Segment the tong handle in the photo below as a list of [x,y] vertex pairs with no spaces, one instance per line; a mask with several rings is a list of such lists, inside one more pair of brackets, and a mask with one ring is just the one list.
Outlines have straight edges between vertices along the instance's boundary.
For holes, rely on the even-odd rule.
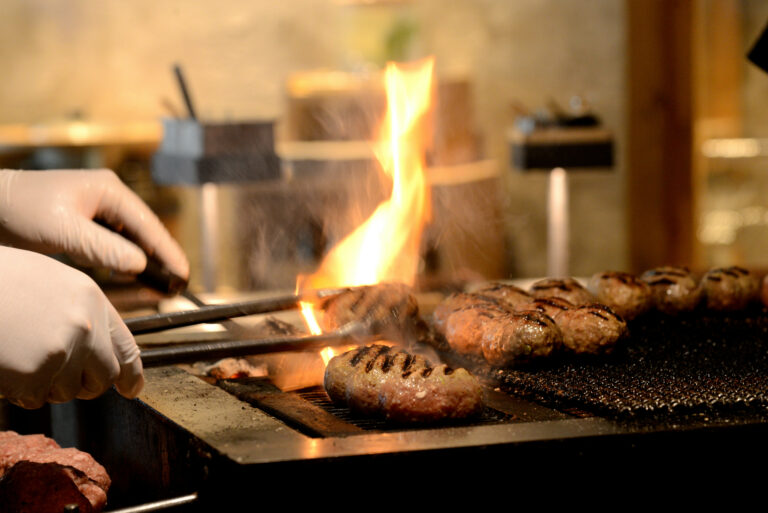
[[141,273],[137,275],[137,280],[161,292],[169,294],[178,294],[186,290],[188,284],[187,280],[171,272],[153,256],[147,256],[147,264],[145,270]]

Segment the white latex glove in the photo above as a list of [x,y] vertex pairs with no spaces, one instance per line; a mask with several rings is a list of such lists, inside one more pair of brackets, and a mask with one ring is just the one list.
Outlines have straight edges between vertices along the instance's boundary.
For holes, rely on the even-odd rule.
[[97,397],[114,383],[121,394],[129,398],[136,397],[143,385],[142,365],[137,345],[129,331],[96,283],[83,273],[44,255],[27,251],[0,246],[0,327],[0,394],[14,403],[27,408],[37,408],[48,402],[64,402],[76,397],[86,399]]
[[[140,273],[146,266],[146,254],[154,255],[171,271],[185,279],[189,275],[189,264],[183,252],[148,206],[110,170],[78,171],[22,171],[0,170],[0,242],[20,248],[46,253],[66,253],[79,263],[107,267],[121,272]],[[139,243],[140,247],[114,232],[95,223],[92,219],[99,219],[117,230],[123,230]]]

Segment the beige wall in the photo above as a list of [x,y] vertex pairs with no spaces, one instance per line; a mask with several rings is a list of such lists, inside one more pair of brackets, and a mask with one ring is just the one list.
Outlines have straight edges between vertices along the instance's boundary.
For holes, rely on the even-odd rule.
[[164,98],[183,108],[170,70],[172,63],[178,60],[185,68],[198,109],[203,116],[240,118],[280,114],[281,82],[289,72],[307,67],[328,66],[336,63],[334,31],[321,29],[333,25],[333,12],[324,0],[291,0],[286,2],[235,0],[208,1],[102,0],[3,0],[3,14],[0,18],[0,63],[4,78],[0,83],[0,122],[37,121],[66,116],[74,111],[81,111],[86,117],[100,119],[133,119],[168,114],[161,104]]
[[[282,83],[292,71],[322,67],[360,67],[350,46],[351,20],[359,19],[329,0],[222,0],[218,2],[181,0],[2,0],[3,15],[0,19],[0,123],[41,121],[63,118],[79,110],[86,118],[113,120],[151,118],[167,114],[163,100],[182,108],[169,66],[176,60],[184,64],[199,111],[207,118],[240,118],[281,115],[283,107]],[[606,268],[623,269],[626,261],[622,154],[624,94],[624,2],[614,0],[421,0],[407,8],[418,29],[414,53],[436,53],[439,72],[444,75],[471,75],[475,81],[476,121],[484,136],[487,155],[496,158],[506,171],[502,195],[509,241],[509,268],[514,276],[533,276],[545,273],[545,176],[506,172],[508,157],[504,134],[511,119],[511,102],[519,101],[531,108],[541,107],[550,98],[565,106],[571,95],[580,94],[590,101],[617,138],[617,165],[611,173],[579,172],[572,175],[572,273],[582,275]]]
[[[622,160],[622,143],[624,131],[624,2],[613,0],[470,0],[442,2],[435,0],[427,3],[428,19],[439,21],[427,29],[427,38],[444,70],[474,72],[477,79],[476,97],[480,124],[486,137],[488,152],[505,164],[509,160],[503,132],[511,119],[511,104],[514,99],[532,109],[543,107],[550,98],[565,107],[572,95],[580,95],[587,99],[616,136],[616,167],[610,172],[576,172],[571,175],[571,272],[576,275],[590,274],[599,270],[625,268],[627,257],[625,234],[624,170]],[[546,176],[511,172],[507,177],[504,202],[510,237],[509,258],[513,275],[541,276],[546,270],[545,260],[546,241],[544,200],[546,193]]]

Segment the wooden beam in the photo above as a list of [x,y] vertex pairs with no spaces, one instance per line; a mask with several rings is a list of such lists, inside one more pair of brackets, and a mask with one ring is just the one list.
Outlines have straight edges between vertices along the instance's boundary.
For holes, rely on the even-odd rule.
[[628,87],[627,156],[628,234],[630,266],[634,272],[665,264],[690,265],[693,254],[694,235],[693,230],[694,197],[692,183],[693,98],[692,15],[695,3],[689,0],[627,0],[627,81]]

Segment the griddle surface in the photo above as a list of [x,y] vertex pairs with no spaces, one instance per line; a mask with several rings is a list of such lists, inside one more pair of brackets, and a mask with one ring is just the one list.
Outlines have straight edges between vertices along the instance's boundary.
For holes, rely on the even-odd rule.
[[560,408],[575,407],[603,415],[636,417],[648,415],[691,414],[717,415],[738,412],[763,415],[768,414],[768,312],[762,308],[734,314],[695,313],[676,317],[669,317],[658,314],[649,315],[630,324],[630,336],[619,344],[613,355],[587,358],[562,358],[545,366],[520,369],[493,369],[481,366],[474,368],[475,372],[495,380],[503,390]]

